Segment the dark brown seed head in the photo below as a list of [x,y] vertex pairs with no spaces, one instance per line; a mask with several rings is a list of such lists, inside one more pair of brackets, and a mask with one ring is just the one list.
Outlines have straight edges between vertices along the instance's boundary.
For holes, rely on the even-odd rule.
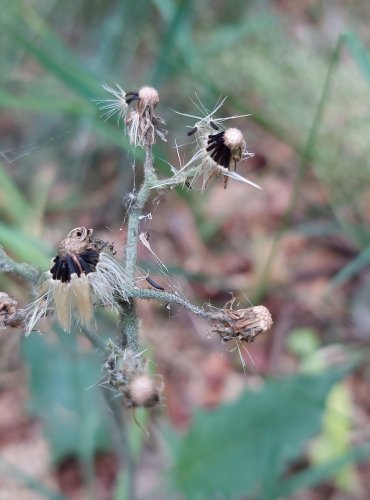
[[76,274],[79,278],[83,274],[88,274],[95,271],[99,260],[100,251],[107,245],[99,240],[92,240],[93,229],[87,229],[84,227],[79,227],[71,230],[67,237],[60,242],[58,255],[53,260],[54,264],[50,270],[53,279],[62,281],[64,283],[70,282],[72,274]]

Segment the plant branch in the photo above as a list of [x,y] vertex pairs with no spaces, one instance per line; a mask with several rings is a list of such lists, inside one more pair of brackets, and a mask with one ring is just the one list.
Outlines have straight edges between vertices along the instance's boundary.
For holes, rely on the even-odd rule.
[[[102,393],[111,412],[110,416],[112,424],[112,429],[114,436],[115,445],[119,456],[122,469],[125,464],[128,472],[127,476],[128,480],[128,499],[134,499],[134,493],[135,461],[129,444],[127,424],[122,412],[122,406],[121,401],[117,398],[112,396],[110,392],[106,389],[102,388]],[[106,343],[97,335],[86,328],[82,327],[81,330],[83,333],[89,340],[100,352],[104,356],[106,352]]]
[[[139,235],[139,228],[142,212],[150,194],[150,189],[157,182],[157,177],[154,171],[152,145],[147,145],[145,149],[144,179],[130,212],[128,222],[127,240],[125,256],[125,267],[130,286],[130,288],[134,288],[135,271],[137,266],[137,251]],[[133,296],[127,301],[120,301],[121,313],[120,322],[122,326],[122,347],[131,349],[134,353],[139,351],[138,329],[138,320],[135,308],[135,302]]]
[[139,232],[140,217],[150,194],[151,187],[157,182],[157,177],[154,170],[153,161],[152,146],[147,146],[145,152],[144,175],[144,180],[129,214],[128,224],[127,239],[125,258],[125,267],[128,279],[133,287],[134,277],[136,267],[137,255],[137,251]]
[[7,255],[3,248],[0,245],[0,272],[5,272],[18,274],[20,276],[33,283],[35,283],[38,279],[40,274],[38,270],[29,265],[25,263],[20,264],[16,262]]
[[219,311],[215,312],[208,310],[208,311],[193,304],[187,300],[178,295],[167,292],[163,292],[155,290],[144,288],[134,288],[131,293],[131,298],[136,298],[148,300],[154,300],[168,304],[176,304],[181,306],[188,310],[195,315],[201,318],[206,320],[210,320],[214,319],[218,317]]
[[152,299],[169,304],[173,303],[181,306],[185,308],[193,314],[208,321],[212,327],[212,332],[219,334],[223,341],[228,341],[233,339],[238,341],[253,342],[256,336],[269,330],[273,323],[269,310],[263,306],[254,306],[243,309],[233,309],[234,301],[230,301],[223,309],[210,308],[200,308],[191,303],[187,300],[175,294],[147,289],[135,288],[132,293],[132,297],[148,300]]

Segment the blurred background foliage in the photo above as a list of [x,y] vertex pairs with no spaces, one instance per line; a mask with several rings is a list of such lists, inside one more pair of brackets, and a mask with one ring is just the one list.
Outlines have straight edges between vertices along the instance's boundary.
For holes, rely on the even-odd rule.
[[[348,498],[366,498],[370,486],[355,464],[369,456],[367,441],[369,424],[369,371],[365,363],[369,345],[370,179],[370,60],[368,56],[370,8],[368,2],[263,0],[240,1],[108,0],[43,1],[3,0],[0,13],[0,107],[0,243],[13,258],[45,270],[59,240],[73,227],[86,224],[117,243],[118,258],[122,258],[124,197],[140,180],[141,152],[132,150],[115,120],[103,121],[95,101],[106,98],[101,84],[116,82],[129,91],[150,83],[161,91],[160,113],[169,124],[169,144],[156,144],[157,167],[162,174],[170,174],[164,159],[179,165],[173,142],[185,143],[187,120],[171,110],[199,114],[194,105],[195,93],[209,110],[221,96],[228,96],[222,115],[252,114],[240,124],[256,157],[243,167],[243,173],[263,186],[262,195],[230,182],[226,192],[215,182],[202,198],[198,190],[178,190],[152,203],[155,249],[185,293],[197,300],[223,305],[233,291],[241,300],[264,301],[274,314],[275,330],[250,351],[256,362],[245,374],[231,352],[225,384],[240,384],[244,392],[219,398],[211,413],[198,395],[200,385],[188,372],[204,353],[225,349],[213,343],[205,347],[205,330],[183,317],[166,318],[161,311],[144,309],[144,336],[167,386],[167,415],[174,428],[184,425],[181,415],[196,413],[185,434],[176,434],[163,417],[137,416],[144,427],[154,426],[171,446],[154,454],[154,442],[129,418],[127,447],[133,457],[141,498],[172,498],[173,487],[188,498],[329,498],[343,490]],[[68,496],[62,467],[78,468],[75,457],[81,457],[83,479],[92,493],[98,455],[112,451],[112,425],[98,387],[88,388],[99,380],[99,360],[82,344],[55,331],[55,335],[22,339],[10,331],[2,340],[1,366],[4,373],[22,370],[24,362],[28,376],[28,414],[41,420],[57,475],[57,487]],[[36,481],[7,463],[17,481],[38,495],[59,498],[54,482],[49,490],[50,476],[44,470]],[[1,274],[0,288],[15,296],[22,306],[31,300],[32,290],[12,275]],[[113,498],[129,498],[131,469],[114,473]],[[115,319],[108,314],[97,319],[104,337],[115,337]],[[152,480],[147,456],[155,455],[161,480]],[[176,373],[173,360],[181,348],[185,373]],[[155,263],[141,253],[143,270],[157,272]],[[332,365],[351,361],[352,372],[333,370]],[[168,342],[159,330],[183,340]],[[183,338],[192,329],[203,334],[197,337]],[[309,440],[322,426],[322,434],[307,446]],[[162,339],[168,352],[158,353]],[[151,319],[157,326],[145,333]],[[199,375],[207,380],[207,370],[202,368]],[[2,389],[15,389],[8,381]]]

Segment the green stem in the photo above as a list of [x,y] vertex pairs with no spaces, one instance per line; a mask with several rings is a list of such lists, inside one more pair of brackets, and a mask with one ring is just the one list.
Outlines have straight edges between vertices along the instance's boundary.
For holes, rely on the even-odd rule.
[[143,288],[135,288],[131,291],[130,296],[135,299],[154,300],[168,304],[175,304],[183,307],[196,316],[212,323],[214,321],[224,321],[229,322],[230,319],[228,315],[223,309],[211,308],[211,306],[207,309],[195,305],[178,295],[167,292]]
[[29,265],[25,263],[21,264],[16,262],[8,256],[2,247],[0,245],[0,272],[6,272],[18,274],[20,276],[33,283],[36,283],[40,275],[39,271]]
[[127,241],[125,257],[125,267],[128,278],[133,287],[137,258],[137,249],[139,233],[140,216],[150,194],[150,188],[157,180],[153,165],[153,155],[151,146],[147,146],[145,152],[144,175],[144,180],[133,205],[130,212],[128,222]]
[[155,290],[142,288],[134,288],[130,294],[133,299],[155,300],[167,304],[176,304],[181,306],[188,310],[195,315],[203,319],[208,320],[214,319],[218,313],[212,313],[211,311],[207,311],[193,304],[187,300],[177,295],[167,292],[163,292]]
[[[128,490],[127,500],[134,500],[135,461],[131,450],[128,435],[127,424],[123,414],[122,402],[120,398],[112,397],[112,393],[106,389],[103,389],[102,392],[107,404],[111,411],[112,430],[115,444],[120,459],[122,471],[125,465],[127,469]],[[83,333],[89,340],[101,353],[104,357],[106,354],[106,343],[94,333],[90,331],[86,328],[82,327],[81,330]]]
[[274,239],[271,250],[269,255],[257,290],[255,296],[256,302],[260,301],[268,288],[269,278],[273,261],[280,241],[290,222],[292,214],[297,202],[301,186],[313,156],[313,151],[330,91],[333,74],[338,61],[341,48],[345,37],[341,34],[338,38],[330,59],[330,62],[327,74],[320,97],[309,132],[307,140],[301,156],[301,160],[298,170],[298,174],[295,179],[293,187],[293,192],[288,206],[284,214],[281,222]]
[[[154,170],[152,146],[148,145],[145,149],[144,180],[129,214],[126,250],[125,255],[125,267],[128,280],[129,280],[130,288],[134,288],[134,283],[137,260],[137,251],[139,235],[139,228],[142,212],[151,192],[150,189],[158,181]],[[127,348],[135,352],[139,352],[138,321],[135,305],[135,301],[132,296],[128,301],[121,301],[121,315],[120,320],[122,327],[122,347]]]

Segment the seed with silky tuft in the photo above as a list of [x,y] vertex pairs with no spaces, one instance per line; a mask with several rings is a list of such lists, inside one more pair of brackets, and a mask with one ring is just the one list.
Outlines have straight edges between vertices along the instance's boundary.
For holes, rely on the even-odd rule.
[[[155,109],[159,101],[159,96],[158,92],[155,88],[148,86],[143,86],[137,91],[126,92],[117,84],[115,89],[105,84],[103,88],[113,96],[113,99],[103,100],[99,101],[100,107],[104,111],[103,115],[108,119],[114,115],[118,115],[118,118],[124,120],[125,124],[125,128],[131,144],[142,147],[154,144],[158,135],[165,142],[167,133],[164,127],[166,122],[160,117],[155,115]],[[130,105],[135,102],[137,104],[129,109]]]
[[30,333],[41,318],[51,313],[55,312],[61,327],[69,333],[73,322],[88,327],[91,322],[94,307],[99,305],[108,306],[114,309],[118,309],[116,298],[127,300],[128,282],[124,271],[114,259],[112,253],[112,245],[92,237],[93,230],[81,226],[72,230],[60,243],[58,247],[58,254],[53,260],[53,264],[49,272],[44,274],[39,284],[39,298],[26,308],[26,334]]

